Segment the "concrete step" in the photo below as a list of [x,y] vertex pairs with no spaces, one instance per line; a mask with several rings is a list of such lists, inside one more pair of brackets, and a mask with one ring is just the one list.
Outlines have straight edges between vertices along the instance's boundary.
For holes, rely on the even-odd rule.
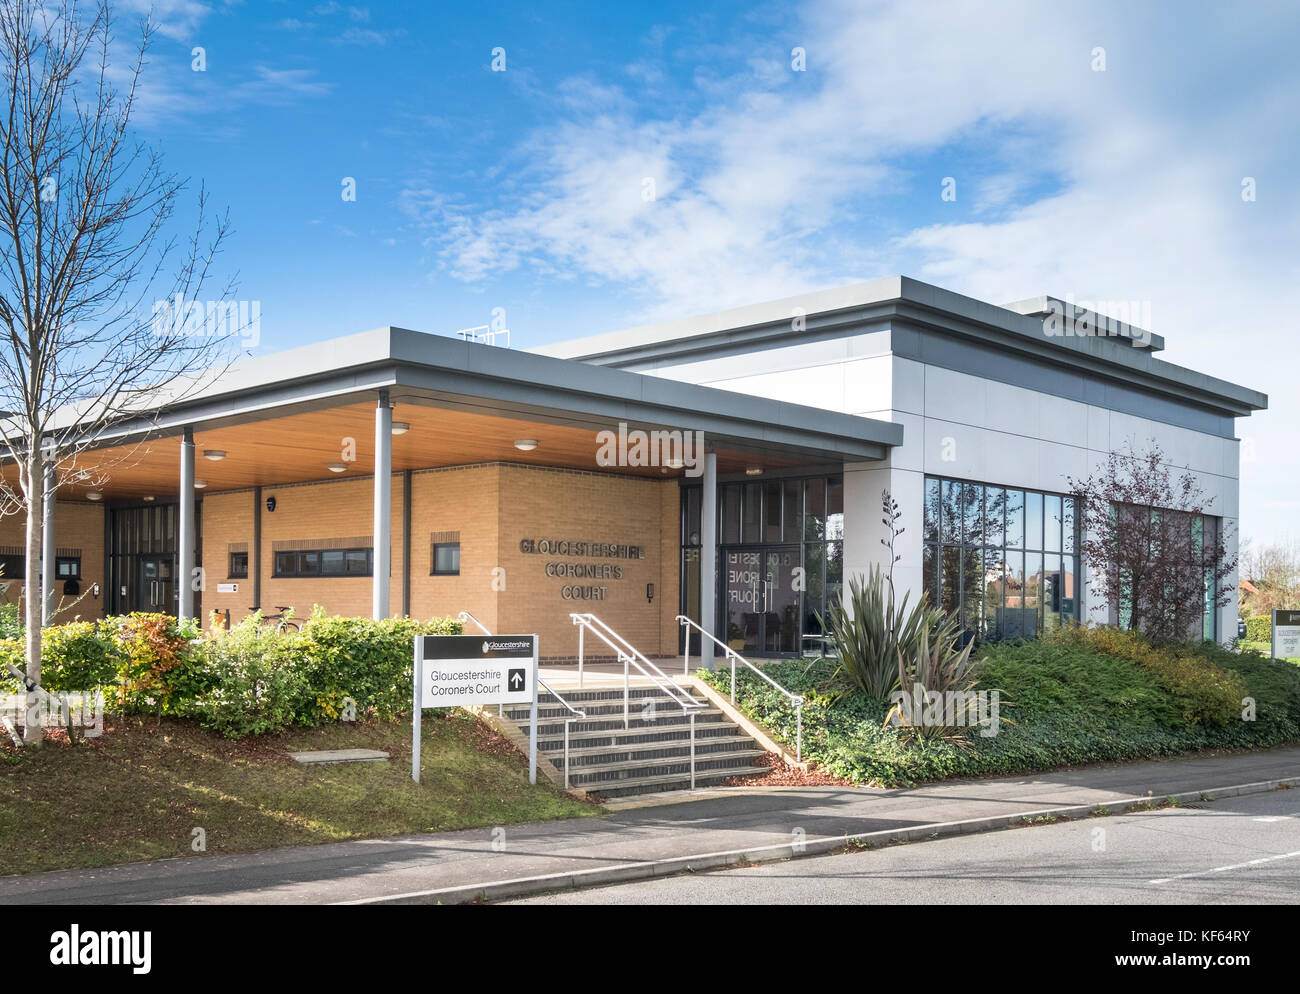
[[[606,747],[584,750],[570,750],[569,761],[572,770],[636,763],[645,764],[657,761],[661,762],[683,760],[689,761],[691,743],[687,742],[650,743],[631,748]],[[763,756],[763,750],[745,735],[734,735],[714,740],[696,741],[695,748],[697,763],[703,758],[714,759],[726,756],[748,755],[752,758]],[[563,768],[565,753],[561,750],[547,751],[543,754],[558,768]]]
[[[570,748],[585,748],[599,746],[626,747],[645,743],[690,741],[690,725],[653,726],[635,727],[624,729],[619,722],[614,728],[588,730],[580,733],[572,731],[569,738]],[[730,722],[714,721],[710,722],[697,722],[695,732],[697,742],[733,735],[738,729]],[[562,750],[564,743],[563,726],[558,726],[551,728],[539,728],[538,740],[539,748],[545,751]],[[522,726],[521,731],[524,736],[528,736],[528,726]]]
[[[594,795],[606,798],[625,797],[639,794],[691,789],[688,770],[685,775],[673,773],[582,784],[573,783]],[[718,785],[734,777],[750,777],[761,776],[770,771],[767,767],[746,765],[727,769],[703,771],[697,770],[695,785],[697,789]]]
[[[617,774],[633,779],[643,776],[652,776],[664,772],[679,772],[689,777],[689,754],[678,756],[654,757],[637,757],[616,761],[609,761],[580,765],[574,761],[570,768],[570,777],[573,784],[608,779]],[[697,778],[702,773],[712,774],[720,769],[748,768],[765,754],[759,748],[735,749],[713,753],[696,753]],[[563,757],[550,757],[558,770],[563,771]]]

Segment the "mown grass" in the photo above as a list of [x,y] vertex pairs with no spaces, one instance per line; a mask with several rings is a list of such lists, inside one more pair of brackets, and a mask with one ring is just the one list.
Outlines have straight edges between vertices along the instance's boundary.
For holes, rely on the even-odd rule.
[[[421,785],[410,780],[410,721],[340,724],[234,741],[204,731],[187,721],[108,716],[103,736],[70,744],[54,739],[38,750],[0,746],[0,874],[102,866],[135,861],[192,855],[193,829],[205,829],[207,854],[225,854],[288,846],[591,815],[599,809],[574,800],[545,783],[529,785],[524,758],[464,711],[427,712],[423,725]],[[306,767],[289,759],[289,750],[377,748],[390,753],[389,762]]]
[[[764,667],[777,682],[808,697],[804,712],[804,757],[853,782],[886,787],[906,786],[950,778],[1016,774],[1096,762],[1136,760],[1197,751],[1266,747],[1300,739],[1300,667],[1248,653],[1238,654],[1209,645],[1191,650],[1206,668],[1220,668],[1233,685],[1242,685],[1254,703],[1253,720],[1244,720],[1240,712],[1221,724],[1188,721],[1187,700],[1170,690],[1167,674],[1139,665],[1137,661],[1064,640],[1007,643],[981,648],[977,668],[980,689],[1000,691],[1002,724],[991,738],[969,729],[962,742],[903,743],[894,727],[882,727],[889,707],[856,693],[836,693],[833,660],[791,660]],[[744,710],[789,744],[794,742],[796,718],[786,699],[753,675],[737,674],[737,702]],[[729,687],[729,670],[702,675],[725,692]]]

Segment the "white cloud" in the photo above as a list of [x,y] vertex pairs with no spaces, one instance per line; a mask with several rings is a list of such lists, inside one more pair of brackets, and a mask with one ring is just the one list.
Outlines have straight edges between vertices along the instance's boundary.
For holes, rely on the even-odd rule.
[[[524,266],[570,278],[601,280],[635,292],[644,303],[634,320],[681,315],[901,271],[996,303],[1040,294],[1151,301],[1153,330],[1168,337],[1167,359],[1269,391],[1276,411],[1242,422],[1260,457],[1244,467],[1246,531],[1284,531],[1282,517],[1263,506],[1300,487],[1290,432],[1300,421],[1294,339],[1300,280],[1295,240],[1300,208],[1293,178],[1300,81],[1293,53],[1298,13],[1278,3],[1243,18],[1231,11],[1189,19],[1175,3],[1147,9],[1127,5],[858,3],[827,0],[806,8],[801,23],[783,34],[713,41],[746,55],[729,74],[703,58],[697,86],[706,110],[684,115],[671,103],[640,104],[615,81],[569,81],[551,124],[530,135],[515,151],[520,174],[492,203],[451,205],[432,188],[404,201],[441,247],[445,266],[462,280],[481,281]],[[940,223],[939,179],[957,177],[960,208],[953,223]],[[784,72],[792,37],[807,51],[807,72]],[[1242,203],[1241,177],[1255,176],[1260,200]],[[1089,67],[1095,45],[1107,50],[1106,72]],[[655,200],[642,200],[645,177],[655,180]],[[634,77],[659,79],[642,60]]]

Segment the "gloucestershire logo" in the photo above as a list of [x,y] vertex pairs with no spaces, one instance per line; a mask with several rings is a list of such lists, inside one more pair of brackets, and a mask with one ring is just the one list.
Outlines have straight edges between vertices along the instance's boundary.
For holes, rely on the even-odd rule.
[[481,651],[486,655],[490,650],[489,644],[486,640],[482,643],[482,647]]
[[50,963],[57,966],[131,966],[133,974],[142,975],[151,971],[151,931],[118,931],[88,930],[83,932],[77,924],[72,924],[68,931],[57,931],[51,934]]

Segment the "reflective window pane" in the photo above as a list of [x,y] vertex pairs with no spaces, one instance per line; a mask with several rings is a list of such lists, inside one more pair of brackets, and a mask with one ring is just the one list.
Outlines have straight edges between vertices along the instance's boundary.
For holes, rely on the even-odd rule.
[[1028,550],[1043,550],[1043,494],[1036,492],[1025,492],[1025,529],[1024,548]]
[[924,492],[924,532],[923,541],[928,542],[939,542],[940,502],[940,481],[935,478],[930,478],[925,481]]
[[1011,548],[1024,548],[1024,491],[1008,490],[1006,494],[1006,545]]
[[1061,497],[1056,495],[1046,495],[1044,499],[1045,512],[1044,529],[1044,550],[1048,552],[1061,552],[1062,506]]
[[843,481],[841,477],[830,477],[827,483],[827,512],[826,537],[830,540],[842,540],[844,523],[843,490]]

